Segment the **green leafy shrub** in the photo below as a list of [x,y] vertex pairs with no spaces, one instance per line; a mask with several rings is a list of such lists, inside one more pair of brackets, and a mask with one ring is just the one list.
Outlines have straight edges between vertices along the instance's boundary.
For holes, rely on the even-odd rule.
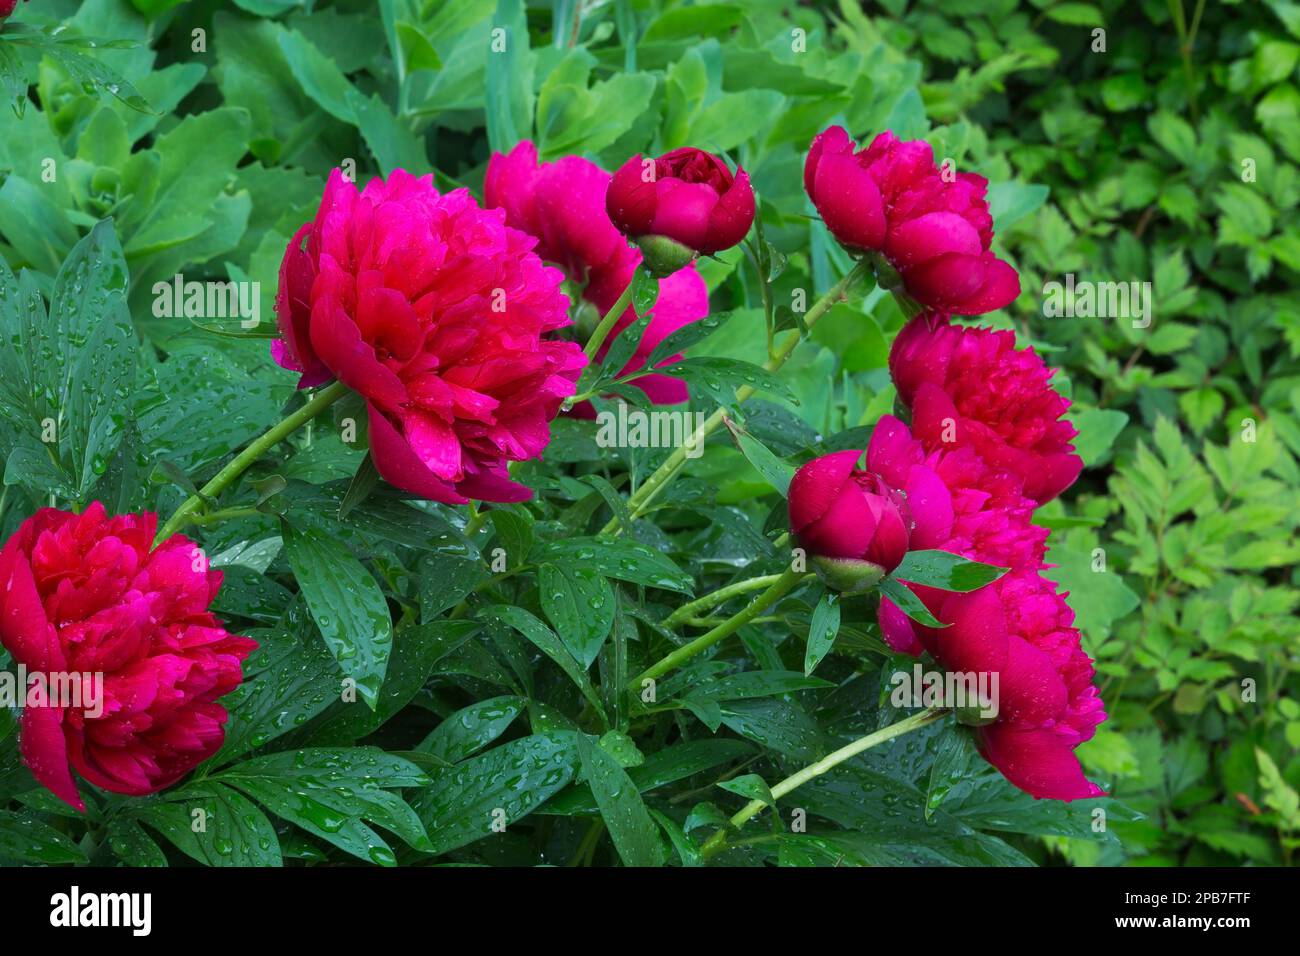
[[[329,171],[342,165],[360,181],[404,167],[480,193],[488,155],[532,138],[544,160],[580,153],[604,166],[690,144],[725,154],[749,170],[760,201],[758,246],[701,262],[714,317],[686,342],[695,411],[728,408],[732,422],[635,521],[627,499],[668,456],[658,449],[602,449],[591,421],[557,419],[545,459],[515,469],[537,498],[480,512],[407,501],[380,483],[353,431],[363,411],[352,397],[270,448],[186,528],[226,577],[214,610],[261,645],[234,694],[224,748],[180,786],[146,798],[92,792],[84,819],[40,789],[19,759],[14,714],[0,711],[0,861],[53,863],[282,863],[697,864],[713,859],[729,816],[777,803],[715,857],[732,864],[1289,863],[1299,834],[1296,574],[1300,413],[1297,191],[1300,18],[1293,3],[1209,5],[1044,2],[828,4],[479,0],[301,3],[296,0],[53,0],[23,8],[0,37],[0,88],[15,108],[0,111],[0,252],[24,295],[0,301],[6,337],[25,322],[70,345],[40,368],[2,359],[3,537],[49,500],[171,513],[301,400],[267,351],[281,258],[297,228],[314,215]],[[885,290],[853,286],[771,381],[723,360],[765,361],[773,334],[800,327],[792,299],[830,290],[854,265],[811,212],[800,178],[809,140],[829,124],[928,139],[938,156],[987,176],[999,245],[1021,270],[1022,296],[1000,319],[1060,368],[1088,471],[1066,500],[1049,506],[1052,576],[1070,591],[1112,718],[1078,754],[1116,798],[1065,804],[1030,799],[988,768],[950,718],[880,745],[774,801],[777,781],[891,722],[891,676],[913,665],[881,642],[873,597],[833,601],[811,580],[642,697],[633,679],[685,641],[675,614],[691,599],[784,568],[782,480],[807,456],[856,446],[896,401],[885,361],[905,311]],[[1070,273],[1082,282],[1151,282],[1154,321],[1045,315],[1045,285]],[[158,312],[159,289],[177,277],[259,284],[258,327]],[[62,417],[50,396],[85,391],[51,450],[14,423]],[[706,628],[746,606],[749,590],[684,622]],[[754,384],[762,394],[738,404],[734,389]]]

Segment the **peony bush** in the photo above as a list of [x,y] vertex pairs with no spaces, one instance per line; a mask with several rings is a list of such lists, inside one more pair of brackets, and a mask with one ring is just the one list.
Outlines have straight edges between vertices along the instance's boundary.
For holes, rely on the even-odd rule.
[[1120,735],[1080,604],[1052,549],[1060,530],[1094,525],[1071,498],[1113,432],[1080,413],[1032,319],[1007,312],[1032,294],[1003,230],[1043,204],[1043,191],[1010,176],[973,123],[930,126],[912,71],[893,69],[858,11],[719,4],[707,22],[683,4],[558,5],[540,18],[520,2],[316,6],[90,3],[75,11],[37,1],[0,26],[0,65],[11,63],[13,112],[0,121],[0,440],[7,454],[0,508],[0,691],[0,862],[101,865],[1033,865],[1125,853],[1119,832],[1143,819],[1116,791],[1123,772],[1096,744]]

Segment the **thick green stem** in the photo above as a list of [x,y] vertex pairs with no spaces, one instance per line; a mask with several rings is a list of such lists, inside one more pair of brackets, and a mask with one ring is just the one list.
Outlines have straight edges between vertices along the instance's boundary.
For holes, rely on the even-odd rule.
[[632,301],[636,278],[635,273],[628,285],[610,310],[606,313],[583,349],[589,360],[594,361],[599,350],[609,335],[614,326]]
[[189,515],[187,520],[191,523],[206,526],[216,524],[223,521],[246,517],[263,516],[264,513],[259,511],[255,506],[236,506],[206,513]]
[[768,586],[775,583],[781,578],[781,574],[773,574],[753,578],[732,583],[680,607],[661,622],[666,627],[675,627],[689,619],[697,616],[697,612],[717,606],[737,595]]
[[487,512],[478,508],[475,502],[471,501],[468,506],[469,516],[463,531],[466,538],[472,540],[488,519]]
[[[948,711],[943,708],[932,708],[907,718],[850,743],[774,785],[770,790],[774,799],[779,799],[818,776],[826,773],[840,764],[865,751],[911,731],[918,729],[942,718]],[[761,800],[753,800],[730,818],[730,826],[738,828],[765,808],[767,804]],[[727,828],[716,832],[700,849],[704,858],[708,859],[725,848],[727,841]]]
[[168,520],[158,533],[154,544],[159,544],[175,533],[201,507],[205,500],[216,497],[264,453],[335,402],[349,391],[341,382],[335,382],[317,393],[305,404],[252,442],[200,489],[198,494],[187,499]]
[[630,681],[629,688],[635,691],[640,689],[644,681],[656,679],[729,636],[756,617],[809,576],[809,572],[788,569],[745,608],[701,636],[672,652]]
[[[723,421],[726,410],[719,408],[695,432],[690,441],[675,449],[628,500],[629,512],[633,519],[644,513],[645,509],[672,479],[685,462],[688,451],[699,446]],[[809,329],[834,305],[843,298],[848,288],[870,269],[866,259],[860,261],[807,312],[804,318],[804,326]],[[764,366],[767,371],[776,372],[784,365],[802,339],[800,332],[792,332]],[[736,404],[741,404],[756,392],[751,386],[742,386],[736,393]],[[620,520],[614,515],[601,531],[602,536],[618,531]]]

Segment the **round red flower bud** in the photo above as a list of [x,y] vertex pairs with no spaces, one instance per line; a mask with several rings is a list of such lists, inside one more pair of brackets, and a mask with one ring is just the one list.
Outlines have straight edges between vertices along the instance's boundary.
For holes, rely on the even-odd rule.
[[608,215],[617,228],[641,247],[647,265],[660,276],[676,271],[697,254],[713,254],[738,244],[748,232],[755,216],[755,199],[748,175],[742,168],[733,175],[722,160],[711,153],[685,146],[655,159],[633,156],[614,175],[605,199]]
[[[151,513],[108,516],[97,501],[79,515],[46,507],[24,522],[0,552],[0,641],[34,683],[25,689],[20,734],[20,751],[37,781],[74,808],[84,810],[70,767],[95,786],[129,796],[154,793],[175,783],[222,747],[227,712],[217,701],[242,683],[242,662],[258,645],[253,639],[229,634],[209,609],[222,581],[221,572],[208,570],[203,553],[181,534],[152,548],[158,516]],[[33,687],[46,689],[33,699]]]
[[826,582],[839,590],[866,590],[899,565],[908,550],[911,524],[904,499],[877,474],[855,468],[862,451],[846,450],[817,458],[800,467],[791,482],[788,501],[791,529],[798,544],[807,552]]
[[873,255],[882,285],[893,288],[900,284],[912,298],[931,308],[964,314],[980,314],[1004,307],[1017,297],[1020,289],[1017,271],[990,251],[994,227],[986,199],[988,181],[979,175],[936,167],[930,146],[923,141],[901,141],[891,131],[878,135],[869,146],[860,150],[842,127],[831,127],[814,138],[805,164],[804,179],[806,191],[833,237],[853,253]]
[[11,15],[17,6],[17,0],[0,0],[0,21],[2,21]]

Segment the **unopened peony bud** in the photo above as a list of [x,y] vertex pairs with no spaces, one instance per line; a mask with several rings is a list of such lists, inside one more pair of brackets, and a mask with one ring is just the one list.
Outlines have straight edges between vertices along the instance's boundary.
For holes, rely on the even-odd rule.
[[686,146],[653,160],[653,167],[639,155],[632,157],[614,174],[606,198],[607,211],[614,225],[642,248],[646,264],[660,277],[679,269],[697,254],[713,254],[738,244],[750,230],[755,214],[755,199],[747,174],[739,168],[734,176],[722,160],[712,154]]
[[878,475],[854,468],[862,452],[850,450],[819,457],[799,468],[789,488],[789,511],[792,531],[800,545],[812,556],[812,563],[829,586],[852,592],[867,590],[901,563],[908,549],[911,523],[903,497]]

